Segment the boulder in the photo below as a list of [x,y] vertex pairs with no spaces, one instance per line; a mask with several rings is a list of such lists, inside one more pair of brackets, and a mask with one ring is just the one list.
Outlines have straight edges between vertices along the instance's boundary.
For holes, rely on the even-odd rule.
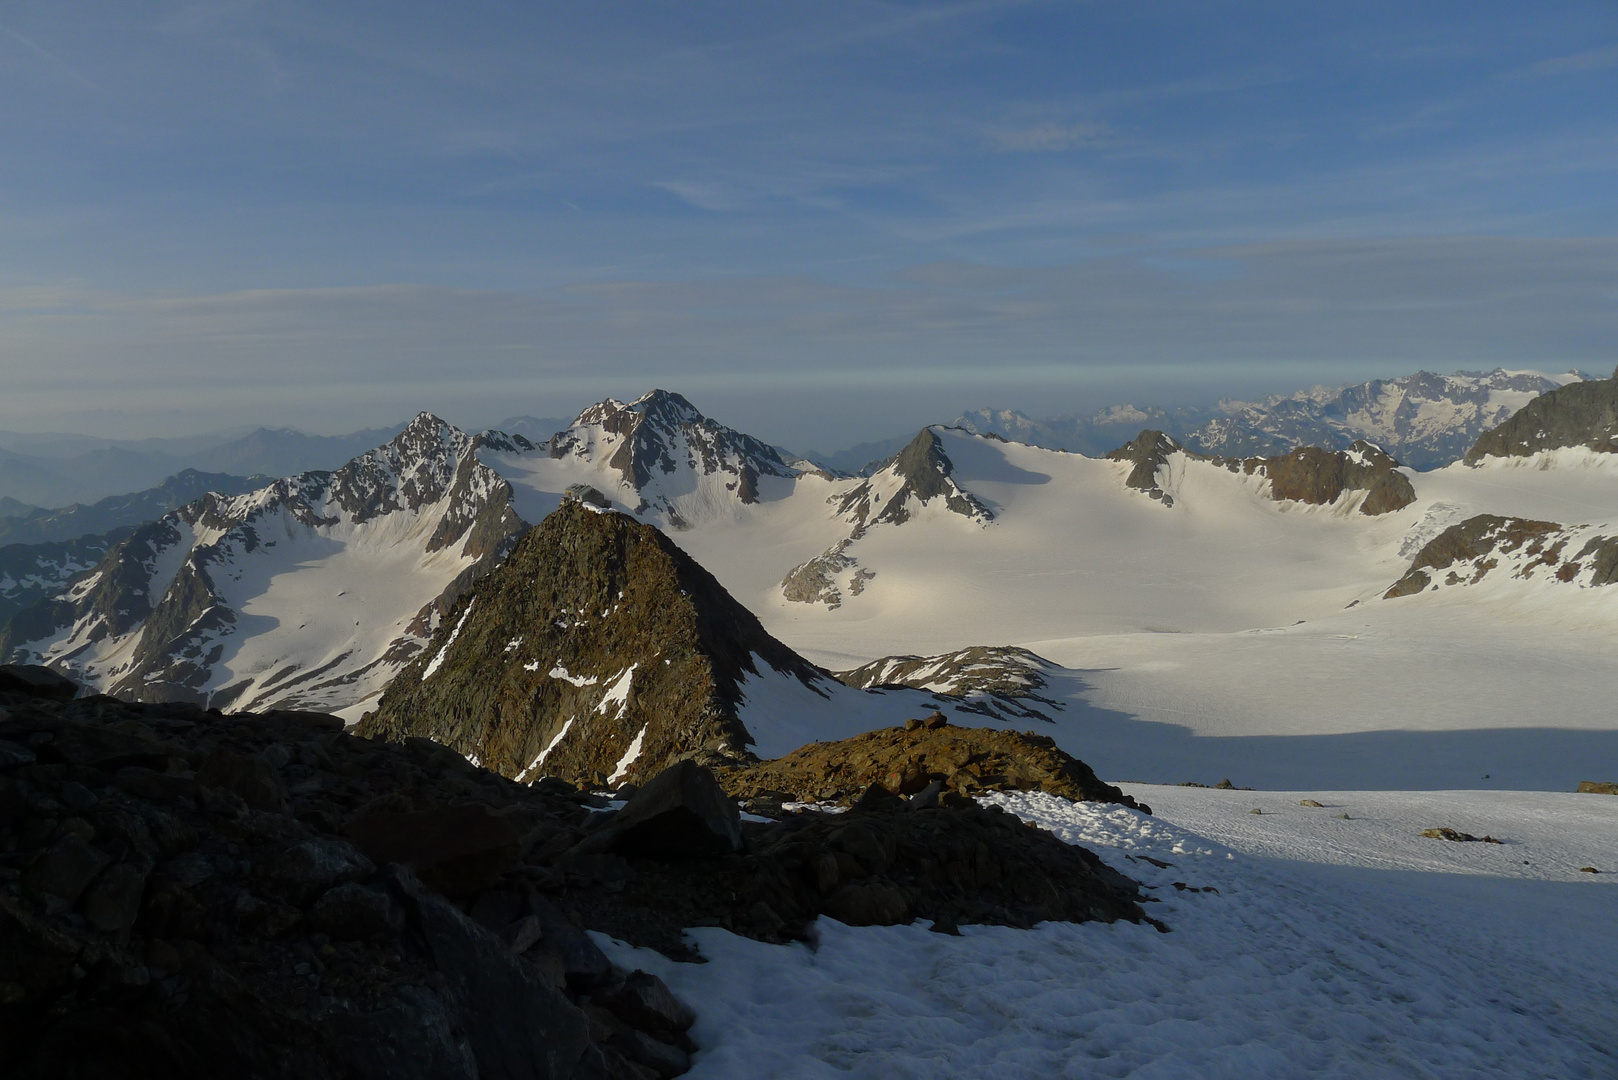
[[601,844],[617,852],[668,861],[723,854],[742,850],[739,809],[707,769],[688,759],[672,765],[648,781],[615,816],[601,834],[609,838]]
[[310,911],[311,924],[318,930],[340,940],[367,940],[384,936],[404,926],[403,912],[387,892],[352,882],[346,882],[335,886],[322,895]]

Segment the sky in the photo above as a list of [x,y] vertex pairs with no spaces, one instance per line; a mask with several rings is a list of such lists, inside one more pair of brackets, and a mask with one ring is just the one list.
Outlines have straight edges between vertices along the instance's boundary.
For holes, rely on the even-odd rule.
[[472,428],[515,414],[566,415],[599,398],[677,389],[718,419],[788,446],[828,450],[993,405],[1050,417],[1119,402],[1181,404],[1431,370],[1519,367],[1609,372],[1618,360],[1618,3],[1590,2],[1098,3],[1037,0],[503,3],[0,0],[0,427],[137,437],[268,423],[327,433],[385,425],[425,408]]

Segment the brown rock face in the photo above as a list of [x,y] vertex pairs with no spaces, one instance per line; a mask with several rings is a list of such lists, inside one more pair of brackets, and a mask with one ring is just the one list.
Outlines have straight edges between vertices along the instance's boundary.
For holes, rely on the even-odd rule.
[[1315,447],[1301,447],[1284,456],[1264,459],[1250,459],[1243,465],[1249,473],[1255,472],[1254,463],[1270,478],[1272,498],[1321,505],[1336,501],[1345,490],[1365,490],[1367,494],[1360,507],[1360,513],[1373,516],[1397,510],[1415,501],[1415,492],[1408,478],[1397,470],[1397,462],[1372,444],[1357,440],[1347,451],[1328,451]]
[[359,725],[362,735],[392,739],[425,735],[507,776],[526,780],[549,774],[578,782],[647,779],[682,754],[703,750],[742,756],[751,738],[736,716],[740,682],[764,666],[810,682],[822,674],[766,633],[757,618],[730,597],[712,576],[657,530],[619,513],[601,513],[579,502],[567,502],[522,539],[502,566],[474,586],[416,661],[391,684],[379,707]]
[[1085,763],[1058,749],[1048,736],[994,729],[961,727],[923,722],[870,732],[842,741],[810,744],[784,757],[752,765],[719,770],[720,783],[734,795],[745,798],[770,798],[809,802],[851,802],[876,784],[903,795],[916,795],[936,780],[945,791],[966,795],[992,790],[1042,791],[1075,800],[1112,802],[1149,811],[1116,787],[1101,782]]
[[1336,501],[1346,491],[1366,491],[1359,512],[1373,516],[1395,511],[1415,501],[1415,492],[1408,478],[1398,471],[1399,463],[1374,444],[1358,439],[1347,450],[1331,451],[1311,446],[1300,447],[1284,455],[1269,457],[1211,457],[1184,449],[1175,439],[1159,431],[1147,430],[1130,443],[1106,455],[1107,459],[1134,463],[1125,485],[1143,492],[1171,507],[1174,498],[1161,489],[1156,475],[1173,454],[1182,453],[1192,460],[1211,461],[1231,471],[1267,477],[1270,481],[1269,495],[1274,500],[1323,505]]

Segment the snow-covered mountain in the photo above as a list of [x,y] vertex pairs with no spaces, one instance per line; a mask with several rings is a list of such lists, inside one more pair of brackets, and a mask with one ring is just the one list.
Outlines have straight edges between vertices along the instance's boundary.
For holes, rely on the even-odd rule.
[[657,389],[628,404],[608,399],[583,411],[572,426],[554,435],[546,447],[551,458],[617,473],[616,492],[634,497],[633,513],[659,513],[670,527],[680,529],[733,505],[758,502],[760,477],[795,478],[800,471],[788,465],[771,445],[706,418],[681,395]]
[[191,700],[222,708],[344,707],[371,697],[422,647],[441,611],[476,574],[497,561],[524,527],[509,505],[510,487],[476,458],[477,440],[424,412],[391,441],[332,472],[305,472],[239,496],[209,494],[139,529],[108,551],[94,570],[64,593],[15,617],[0,638],[0,654],[56,665],[98,689],[138,700]]
[[978,409],[962,415],[953,424],[979,434],[996,434],[1014,441],[1100,456],[1144,427],[1164,431],[1198,452],[1225,457],[1278,456],[1302,445],[1342,451],[1359,439],[1371,442],[1413,468],[1428,470],[1459,460],[1481,434],[1506,420],[1537,396],[1587,377],[1577,372],[1561,374],[1496,369],[1489,372],[1458,372],[1449,376],[1426,372],[1343,387],[1321,387],[1252,401],[1224,400],[1214,407],[1144,408],[1119,404],[1092,415],[1037,420],[1015,410]]
[[934,429],[926,427],[901,451],[885,463],[869,478],[846,487],[827,499],[837,519],[848,524],[849,533],[819,555],[793,568],[782,580],[782,595],[789,601],[824,604],[834,608],[841,604],[844,593],[858,595],[875,575],[848,552],[872,527],[902,525],[915,516],[927,512],[951,514],[980,525],[990,523],[995,515],[974,496],[960,488],[951,477],[954,467]]

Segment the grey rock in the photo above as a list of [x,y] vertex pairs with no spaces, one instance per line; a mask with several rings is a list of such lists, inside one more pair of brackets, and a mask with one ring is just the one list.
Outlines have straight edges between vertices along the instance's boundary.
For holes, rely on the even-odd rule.
[[342,882],[362,880],[369,877],[376,869],[373,863],[348,843],[333,839],[315,839],[296,844],[277,857],[268,868],[268,875],[276,880],[311,889],[326,889]]

